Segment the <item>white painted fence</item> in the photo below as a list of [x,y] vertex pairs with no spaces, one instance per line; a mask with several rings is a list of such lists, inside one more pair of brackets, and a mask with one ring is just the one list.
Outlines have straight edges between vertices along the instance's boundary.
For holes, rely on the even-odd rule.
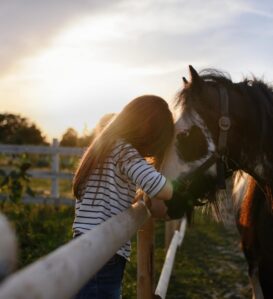
[[7,154],[21,154],[25,153],[30,154],[42,154],[51,156],[51,171],[43,170],[44,171],[36,170],[29,170],[28,172],[32,177],[36,178],[40,178],[51,179],[51,189],[50,198],[47,198],[39,196],[34,199],[30,197],[24,197],[24,202],[46,203],[65,204],[72,205],[75,203],[69,199],[65,198],[60,198],[59,187],[59,179],[65,179],[72,180],[74,174],[66,172],[60,172],[60,155],[67,156],[82,156],[85,148],[69,147],[60,147],[57,139],[53,139],[52,146],[44,146],[22,145],[16,145],[0,144],[0,153]]
[[178,247],[181,246],[185,234],[186,228],[186,218],[183,218],[181,222],[180,229],[175,231],[168,250],[166,256],[165,260],[159,280],[155,292],[155,298],[164,299],[165,299],[166,296],[170,278],[173,267],[174,262],[176,253]]

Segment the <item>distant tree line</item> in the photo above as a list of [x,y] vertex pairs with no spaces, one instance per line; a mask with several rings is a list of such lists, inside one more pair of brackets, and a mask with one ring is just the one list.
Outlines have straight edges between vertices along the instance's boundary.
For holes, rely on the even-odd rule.
[[26,118],[15,114],[5,113],[0,115],[0,143],[9,144],[32,144],[36,145],[41,144],[48,144],[45,137],[37,126]]
[[68,128],[66,132],[64,133],[60,142],[61,147],[62,146],[81,147],[87,147],[91,142],[94,139],[95,135],[99,133],[108,123],[115,115],[115,113],[108,113],[101,117],[101,118],[94,129],[90,132],[92,133],[84,132],[82,136],[79,136],[78,132],[74,129],[72,128]]
[[60,143],[61,146],[78,147],[87,147],[93,139],[94,131],[93,129],[91,133],[85,133],[81,136],[79,136],[78,132],[73,128],[68,128],[64,134],[62,136]]
[[[50,166],[50,160],[49,156],[43,155],[31,155],[24,154],[20,155],[13,155],[8,158],[0,160],[0,193],[5,194],[10,201],[16,203],[20,201],[24,193],[34,196],[34,193],[30,186],[30,177],[27,171],[31,166],[46,167]],[[20,145],[24,144],[39,145],[48,145],[45,135],[41,131],[35,124],[25,117],[18,114],[4,113],[0,115],[0,143],[5,144],[16,144]],[[61,138],[60,143],[61,146],[81,147],[87,147],[95,136],[97,134],[101,131],[112,118],[114,113],[104,115],[90,133],[86,129],[81,137],[74,128],[68,128]],[[74,156],[69,158],[61,159],[61,167],[71,170],[74,167],[76,160]],[[4,168],[8,165],[12,169],[11,171]],[[6,202],[2,201],[1,206]]]
[[[0,115],[0,143],[5,144],[20,144],[45,145],[49,144],[45,136],[39,128],[35,124],[25,117],[18,114],[4,113]],[[82,147],[87,147],[90,143],[94,137],[96,133],[102,129],[109,121],[114,115],[114,113],[110,113],[104,115],[100,120],[95,128],[92,129],[90,133],[86,130],[81,136],[74,128],[68,128],[62,136],[60,143],[61,146]]]

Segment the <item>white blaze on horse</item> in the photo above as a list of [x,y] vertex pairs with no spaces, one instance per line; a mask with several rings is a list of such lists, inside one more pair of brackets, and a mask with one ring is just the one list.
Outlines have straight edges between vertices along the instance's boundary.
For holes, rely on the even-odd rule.
[[[249,268],[249,274],[253,289],[253,298],[273,298],[273,217],[272,213],[273,201],[272,193],[273,187],[273,140],[272,136],[273,122],[273,88],[264,82],[255,78],[251,80],[246,79],[236,84],[226,75],[215,70],[205,70],[199,74],[190,66],[190,78],[189,82],[184,78],[184,87],[178,95],[176,106],[181,109],[176,124],[176,133],[173,143],[165,160],[163,168],[165,175],[175,179],[179,178],[184,186],[183,192],[191,193],[195,197],[206,198],[209,202],[213,202],[217,208],[219,190],[225,189],[227,180],[232,180],[232,186],[235,197],[240,199],[237,221],[244,252]],[[239,171],[246,173],[239,181],[241,185],[235,184],[234,175]],[[173,202],[169,206],[171,215],[177,202]],[[181,211],[180,215],[176,212],[173,218],[177,218],[188,211]]]

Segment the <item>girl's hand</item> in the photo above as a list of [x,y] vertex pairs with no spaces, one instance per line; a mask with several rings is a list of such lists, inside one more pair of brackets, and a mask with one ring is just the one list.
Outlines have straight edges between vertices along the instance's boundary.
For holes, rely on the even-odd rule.
[[[168,213],[167,215],[167,210],[168,210],[164,202],[164,201],[156,199],[157,198],[151,198],[153,199],[149,199],[150,205],[149,209],[153,218],[164,220],[169,220]],[[146,203],[146,200],[145,201]]]

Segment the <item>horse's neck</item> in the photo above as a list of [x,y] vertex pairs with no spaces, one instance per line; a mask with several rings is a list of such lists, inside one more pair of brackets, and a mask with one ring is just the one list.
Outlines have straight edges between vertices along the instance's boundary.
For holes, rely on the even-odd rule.
[[[235,183],[234,180],[233,189],[233,202],[235,205],[235,209],[239,207],[241,201],[244,198],[243,193],[245,193],[248,187],[247,181],[249,181],[250,176],[254,178],[258,186],[265,196],[273,211],[273,169],[272,164],[268,163],[265,158],[264,160],[260,161],[265,163],[249,163],[250,166],[240,169],[247,173]],[[237,191],[235,190],[237,185]],[[240,187],[238,190],[238,186]]]

